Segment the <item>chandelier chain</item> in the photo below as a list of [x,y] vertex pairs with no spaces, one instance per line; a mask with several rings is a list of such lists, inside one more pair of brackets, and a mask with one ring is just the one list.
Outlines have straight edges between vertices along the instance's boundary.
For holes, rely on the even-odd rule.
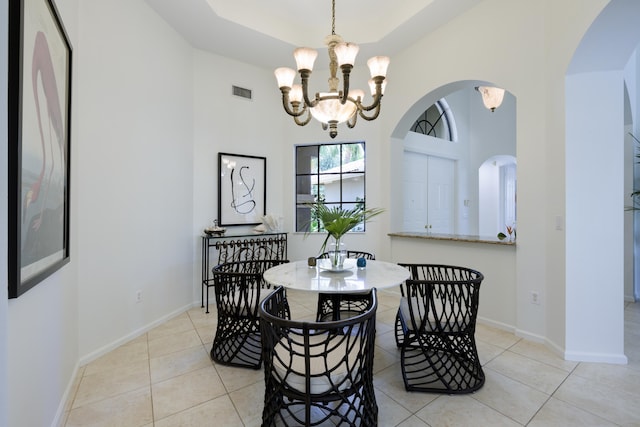
[[332,0],[332,35],[335,35],[335,0]]

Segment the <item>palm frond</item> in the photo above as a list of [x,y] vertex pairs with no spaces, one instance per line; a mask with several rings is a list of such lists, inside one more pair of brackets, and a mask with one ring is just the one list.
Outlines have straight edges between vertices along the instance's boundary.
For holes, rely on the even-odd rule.
[[322,202],[318,202],[310,205],[314,215],[322,224],[323,228],[327,231],[327,235],[321,247],[321,252],[325,251],[329,238],[332,237],[338,241],[342,236],[362,222],[367,221],[385,211],[384,209],[378,208],[363,209],[362,206],[357,206],[351,209],[346,209],[339,206],[328,206]]

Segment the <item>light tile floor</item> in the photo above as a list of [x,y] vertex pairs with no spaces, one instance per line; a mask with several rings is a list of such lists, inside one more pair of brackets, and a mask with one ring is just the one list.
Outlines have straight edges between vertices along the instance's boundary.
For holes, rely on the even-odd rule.
[[[625,345],[629,365],[613,365],[564,361],[539,344],[524,340],[504,331],[478,324],[476,338],[486,377],[485,387],[473,394],[458,396],[406,392],[403,386],[393,329],[399,294],[390,291],[379,291],[374,381],[381,427],[468,426],[640,426],[640,304],[625,304]],[[260,426],[263,398],[263,371],[222,366],[211,361],[209,355],[216,324],[215,308],[208,314],[197,306],[81,368],[62,422],[66,427],[79,426],[173,427],[180,426]],[[288,295],[294,318],[314,317],[317,295],[289,290]]]

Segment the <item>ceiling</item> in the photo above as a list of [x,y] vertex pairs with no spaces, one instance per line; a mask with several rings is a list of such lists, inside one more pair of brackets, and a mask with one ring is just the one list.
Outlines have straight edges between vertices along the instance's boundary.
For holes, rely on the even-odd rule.
[[[327,66],[326,56],[321,53],[324,48],[324,38],[331,33],[331,0],[145,0],[150,6],[194,47],[251,64],[268,68],[283,66],[296,67],[291,51],[298,46],[312,47],[320,50],[317,67]],[[401,1],[379,0],[336,0],[336,34],[360,46],[357,63],[363,64],[370,56],[385,55],[390,57],[447,21],[478,4],[483,0],[405,0]]]

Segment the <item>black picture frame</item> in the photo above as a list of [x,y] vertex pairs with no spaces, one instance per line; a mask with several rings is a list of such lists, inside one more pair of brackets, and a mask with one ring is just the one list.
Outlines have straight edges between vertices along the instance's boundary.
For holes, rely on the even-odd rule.
[[57,9],[52,0],[10,0],[9,5],[8,138],[8,210],[8,298],[17,298],[59,269],[70,261],[69,230],[71,90],[72,48]]
[[266,157],[243,155],[227,153],[218,153],[218,221],[221,226],[250,225],[261,224],[263,215],[266,215]]

